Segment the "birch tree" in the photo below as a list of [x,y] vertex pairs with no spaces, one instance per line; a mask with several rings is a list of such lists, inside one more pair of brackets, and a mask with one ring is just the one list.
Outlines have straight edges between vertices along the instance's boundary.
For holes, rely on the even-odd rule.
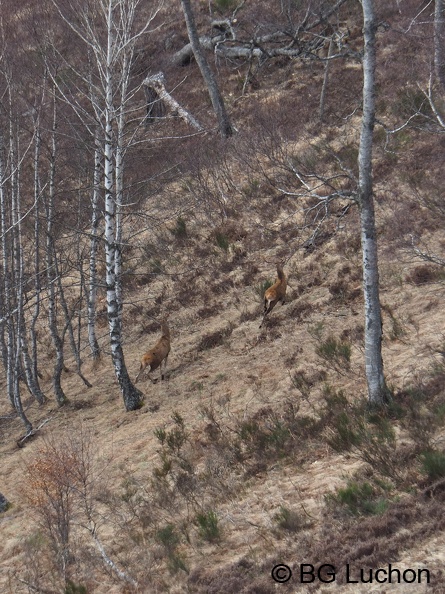
[[100,142],[98,126],[96,128],[94,138],[94,160],[93,179],[91,201],[90,251],[89,258],[89,279],[87,297],[87,321],[88,339],[93,361],[97,361],[100,357],[100,349],[96,333],[96,326],[95,322],[96,318],[97,284],[97,255],[99,243],[99,225],[101,216],[99,207],[100,191],[100,185],[102,177],[102,152]]
[[[137,17],[142,3],[138,0],[99,0],[88,9],[76,2],[60,3],[52,0],[63,20],[75,33],[84,46],[89,71],[83,72],[73,68],[78,80],[77,94],[83,85],[83,104],[73,101],[66,92],[65,99],[69,101],[88,131],[95,145],[94,182],[95,188],[100,180],[99,167],[103,167],[102,181],[106,278],[107,311],[111,352],[115,373],[121,389],[126,410],[135,410],[142,405],[142,394],[131,382],[124,360],[122,319],[123,303],[121,283],[124,204],[125,165],[128,151],[133,137],[128,128],[132,100],[141,85],[132,86],[131,71],[137,42],[146,34],[157,12],[157,6],[152,9],[140,28],[136,28]],[[96,244],[92,244],[90,259],[94,271]],[[96,221],[92,218],[92,225],[94,229],[93,240],[97,237]],[[98,141],[102,140],[102,154],[97,153]],[[94,304],[94,291],[90,288],[90,298]],[[90,333],[90,343],[94,347],[94,337]],[[83,105],[89,101],[89,110]]]
[[387,400],[389,393],[386,386],[383,368],[382,349],[382,326],[381,309],[379,295],[379,282],[378,259],[373,192],[372,163],[373,135],[375,120],[375,81],[376,59],[376,37],[377,23],[374,6],[374,0],[362,0],[364,30],[363,83],[363,111],[360,138],[358,161],[359,174],[357,199],[360,213],[362,255],[363,269],[363,286],[365,306],[365,367],[369,401],[372,406],[381,406]]
[[57,104],[54,96],[53,105],[53,118],[51,136],[49,160],[49,180],[45,206],[46,212],[46,265],[48,308],[48,323],[51,336],[56,355],[53,373],[53,388],[56,399],[59,406],[63,406],[66,402],[66,397],[61,384],[61,375],[64,368],[64,334],[59,331],[57,320],[56,305],[56,290],[58,277],[57,268],[57,257],[54,236],[54,216],[56,184],[56,154],[57,146],[56,139],[57,117]]
[[219,130],[223,137],[230,137],[233,133],[233,129],[221,94],[215,77],[208,63],[202,48],[199,37],[190,0],[181,0],[183,10],[190,42],[195,58],[208,89],[213,108],[215,112],[218,122]]
[[10,210],[6,194],[6,185],[7,175],[5,163],[5,148],[4,137],[0,128],[0,224],[2,256],[2,291],[1,308],[2,319],[1,323],[4,343],[3,348],[4,353],[3,357],[6,376],[6,389],[11,405],[14,406],[14,380],[13,376],[14,372],[13,361],[14,341],[12,293],[11,256],[12,246],[10,239],[11,235],[8,231],[9,225],[9,216]]
[[442,93],[445,91],[445,5],[444,0],[435,0],[434,29],[434,62],[436,78],[440,86]]

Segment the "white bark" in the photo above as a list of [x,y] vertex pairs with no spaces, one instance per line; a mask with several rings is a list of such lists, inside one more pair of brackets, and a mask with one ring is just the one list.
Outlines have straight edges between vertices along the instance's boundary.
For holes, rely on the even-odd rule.
[[30,326],[31,346],[31,354],[33,365],[33,373],[37,381],[38,375],[38,359],[37,336],[37,322],[40,315],[41,292],[40,247],[40,215],[41,191],[39,170],[41,141],[40,128],[40,124],[38,119],[35,124],[36,131],[35,136],[34,165],[34,246],[35,251],[34,262],[34,297],[35,303]]
[[14,120],[12,106],[11,88],[9,88],[9,114],[10,118],[9,137],[9,154],[11,165],[10,183],[11,205],[12,260],[16,309],[15,326],[15,345],[13,373],[13,388],[14,406],[25,426],[27,433],[31,432],[33,428],[31,423],[27,417],[23,408],[20,391],[20,379],[22,371],[21,355],[24,344],[24,324],[23,301],[24,282],[22,252],[22,247],[19,186],[18,175],[18,152],[16,143],[18,135]]
[[96,317],[97,285],[97,254],[99,238],[99,225],[100,215],[99,206],[100,186],[102,175],[102,149],[100,145],[100,141],[98,129],[96,127],[95,137],[93,184],[91,206],[92,210],[91,215],[90,247],[89,268],[89,276],[87,306],[87,319],[88,339],[92,355],[93,361],[97,361],[100,356],[100,348],[97,340],[95,323]]
[[370,404],[378,407],[384,403],[388,395],[383,372],[383,364],[381,348],[382,344],[382,322],[379,295],[379,284],[378,261],[373,192],[372,167],[373,134],[375,119],[375,79],[376,57],[375,37],[377,26],[374,10],[374,0],[362,0],[364,23],[363,92],[363,112],[358,160],[359,170],[359,181],[358,200],[360,212],[363,271],[363,283],[365,306],[365,368],[368,387],[368,396]]
[[442,92],[445,91],[445,9],[444,0],[435,0],[434,31],[434,62],[436,78],[441,88]]
[[56,264],[54,258],[55,251],[53,231],[54,204],[55,190],[56,152],[56,142],[55,138],[57,122],[56,117],[56,107],[54,98],[53,115],[53,128],[51,138],[51,150],[50,161],[49,184],[48,194],[46,208],[46,264],[47,280],[48,302],[48,318],[49,328],[54,348],[56,352],[56,359],[53,372],[53,388],[56,399],[59,406],[63,406],[66,402],[66,397],[61,385],[61,376],[64,366],[64,361],[63,340],[59,333],[57,324],[56,303],[56,293],[57,275]]
[[11,249],[10,234],[7,233],[8,225],[7,215],[9,211],[6,198],[5,177],[6,177],[5,166],[3,159],[4,149],[4,139],[0,130],[0,223],[1,229],[3,280],[3,291],[2,316],[4,320],[1,324],[6,327],[5,346],[5,361],[6,383],[6,389],[11,405],[14,406],[14,398],[13,375],[14,371],[13,364],[14,340],[13,335],[12,306],[11,295]]
[[143,82],[143,85],[154,90],[159,100],[164,102],[169,107],[171,111],[177,113],[179,117],[197,130],[202,132],[203,128],[199,122],[186,110],[168,93],[165,87],[165,79],[163,73],[159,72],[146,78]]
[[[122,193],[124,158],[122,145],[125,122],[124,110],[128,91],[129,70],[131,65],[128,53],[132,51],[131,43],[126,42],[126,49],[118,45],[116,26],[114,19],[114,3],[109,0],[106,23],[107,37],[106,60],[104,65],[104,92],[105,133],[104,156],[105,212],[105,242],[106,264],[107,308],[109,326],[111,353],[115,371],[122,393],[126,410],[135,410],[142,405],[142,393],[131,382],[126,368],[122,346],[122,302],[121,281],[122,245]],[[117,119],[113,101],[117,85],[120,97],[119,113]],[[128,22],[124,29],[128,34],[131,30],[132,22]]]
[[[104,208],[104,238],[106,269],[107,310],[111,352],[115,373],[120,385],[126,409],[133,410],[140,407],[143,395],[132,385],[126,369],[122,347],[122,294],[121,287],[123,220],[123,187],[126,146],[133,141],[124,136],[131,101],[140,87],[130,88],[130,72],[136,43],[147,31],[159,8],[155,7],[141,28],[135,32],[136,14],[140,0],[96,0],[97,11],[92,12],[80,5],[75,6],[79,11],[75,14],[63,11],[75,10],[73,5],[66,7],[53,0],[53,4],[63,20],[76,34],[85,45],[87,70],[83,73],[76,68],[80,83],[75,93],[61,89],[64,98],[72,107],[88,131],[93,137],[98,132],[102,141]],[[85,103],[71,99],[79,92],[81,84],[85,85],[84,98],[88,99],[91,110],[86,110]],[[95,290],[90,284],[90,320],[92,320],[92,305],[95,299]],[[95,247],[92,243],[90,254],[90,265],[95,266]],[[96,135],[95,140],[96,164],[98,156]],[[94,284],[94,273],[90,281]]]

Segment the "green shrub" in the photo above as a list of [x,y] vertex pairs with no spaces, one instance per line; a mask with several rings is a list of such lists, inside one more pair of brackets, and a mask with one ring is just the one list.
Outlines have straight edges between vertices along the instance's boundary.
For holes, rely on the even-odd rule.
[[359,446],[361,442],[360,435],[354,422],[345,411],[341,411],[333,420],[330,430],[330,434],[327,438],[328,444],[337,452],[349,451],[354,446]]
[[180,542],[180,538],[175,529],[174,525],[169,523],[160,529],[156,533],[156,540],[165,548],[167,552],[171,552],[178,546]]
[[65,587],[64,594],[87,594],[87,588],[84,586],[80,584],[76,584],[70,580],[67,580],[67,583]]
[[277,524],[280,529],[285,530],[289,532],[297,532],[306,527],[307,523],[301,516],[301,514],[284,506],[280,506],[279,511],[272,517]]
[[342,368],[346,367],[349,368],[350,364],[351,350],[351,345],[345,342],[339,341],[334,337],[330,336],[325,341],[320,343],[316,348],[316,354],[321,358],[328,362],[332,363],[336,367]]
[[188,573],[189,572],[183,557],[177,550],[180,543],[180,537],[172,524],[168,524],[157,531],[155,536],[157,541],[164,547],[168,562],[168,566],[171,572],[175,573],[180,569]]
[[388,500],[380,495],[374,487],[368,482],[361,482],[349,481],[346,487],[337,489],[336,493],[328,495],[326,499],[328,503],[339,505],[348,511],[348,513],[355,516],[360,515],[378,515],[384,513],[388,506]]
[[230,245],[229,238],[224,233],[217,231],[216,231],[214,235],[216,245],[225,251],[228,251]]
[[181,216],[179,216],[176,221],[175,227],[172,230],[173,235],[179,240],[186,239],[188,235],[187,229],[186,222]]
[[264,292],[274,284],[273,280],[269,279],[265,281],[256,285],[255,290],[256,295],[258,296],[261,301],[264,299]]
[[195,521],[199,529],[199,533],[201,537],[205,540],[209,542],[215,542],[221,538],[221,533],[218,521],[218,516],[212,509],[207,512],[198,513]]
[[187,434],[185,428],[184,420],[178,412],[174,411],[171,417],[175,425],[169,432],[164,428],[157,428],[153,431],[156,437],[162,446],[166,446],[172,453],[178,454],[187,439]]
[[427,475],[430,480],[434,481],[445,477],[445,453],[440,451],[434,450],[430,450],[422,453],[420,458],[421,458],[422,471]]

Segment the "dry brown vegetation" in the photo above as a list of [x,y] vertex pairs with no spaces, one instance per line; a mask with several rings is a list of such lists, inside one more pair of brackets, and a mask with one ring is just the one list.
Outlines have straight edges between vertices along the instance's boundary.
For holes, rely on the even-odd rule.
[[[260,66],[242,95],[245,71],[230,64],[220,65],[220,80],[239,133],[228,143],[216,138],[190,139],[151,148],[147,167],[155,172],[164,159],[181,162],[181,179],[165,177],[152,197],[141,198],[137,208],[152,217],[135,223],[138,232],[125,261],[124,353],[132,377],[139,369],[140,353],[158,337],[161,312],[168,311],[172,343],[166,382],[144,383],[145,403],[140,410],[126,414],[108,355],[105,315],[100,316],[102,360],[93,366],[87,359],[82,371],[94,386],[86,391],[69,360],[62,381],[69,402],[59,409],[52,398],[49,372],[41,384],[49,399],[43,407],[25,399],[26,412],[39,432],[21,448],[16,445],[23,429],[4,398],[0,406],[0,490],[12,504],[0,517],[0,590],[6,593],[31,592],[117,594],[122,593],[267,594],[297,591],[296,580],[276,586],[269,575],[274,564],[287,563],[297,576],[299,563],[332,564],[338,568],[337,586],[317,583],[299,587],[298,592],[444,592],[445,545],[445,395],[444,268],[420,260],[412,250],[412,235],[424,241],[435,253],[443,254],[443,223],[422,198],[423,181],[432,177],[443,197],[441,138],[418,125],[388,139],[376,132],[375,177],[384,327],[383,357],[394,402],[379,414],[367,410],[363,361],[363,312],[358,214],[345,200],[334,204],[318,234],[307,224],[311,200],[302,205],[293,194],[302,189],[288,163],[330,169],[333,155],[355,168],[358,115],[344,120],[359,105],[359,63],[333,61],[324,124],[316,118],[324,67],[316,61],[282,60]],[[409,18],[392,4],[381,16],[394,26],[380,35],[379,117],[390,125],[408,108],[430,47],[397,33]],[[345,583],[345,564],[361,567],[429,568],[433,580],[429,586],[373,585],[374,590]],[[195,65],[180,71],[165,63],[173,84],[182,80],[183,101],[203,119],[213,119]],[[275,309],[264,329],[259,331],[265,282],[274,280],[276,262],[285,260],[288,283],[286,305]],[[170,8],[168,26],[147,45],[146,58],[154,61],[161,44],[177,51],[186,40],[179,13]],[[346,18],[351,26],[351,45],[361,48],[358,8],[346,2]],[[49,348],[41,352],[45,371],[52,369]],[[207,2],[200,2],[198,20],[205,27]],[[171,123],[161,123],[153,134],[167,135]],[[265,16],[268,2],[257,3]]]

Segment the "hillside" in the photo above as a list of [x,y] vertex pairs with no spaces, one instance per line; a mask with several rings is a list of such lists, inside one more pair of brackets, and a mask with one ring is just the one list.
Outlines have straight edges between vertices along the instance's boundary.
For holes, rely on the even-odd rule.
[[[394,401],[380,413],[367,410],[364,365],[364,325],[358,209],[343,198],[317,210],[314,196],[303,200],[296,169],[333,173],[337,159],[344,169],[355,171],[360,123],[361,65],[354,57],[331,62],[323,122],[319,116],[320,95],[326,73],[323,61],[278,57],[259,64],[217,59],[218,79],[237,133],[226,141],[213,132],[196,136],[174,117],[144,127],[128,168],[129,200],[123,254],[123,351],[131,378],[137,376],[141,355],[159,339],[161,318],[167,314],[173,340],[165,381],[140,379],[145,404],[139,410],[126,413],[111,361],[103,286],[99,293],[97,322],[102,359],[90,361],[85,325],[81,327],[83,373],[93,387],[84,387],[67,343],[62,385],[69,402],[58,408],[52,392],[53,349],[44,315],[39,321],[39,358],[46,403],[39,406],[21,383],[24,409],[38,433],[18,446],[25,428],[8,401],[5,372],[0,370],[3,398],[0,405],[0,491],[12,505],[0,517],[0,588],[2,592],[91,593],[167,592],[268,594],[274,592],[444,592],[445,527],[443,517],[445,458],[443,439],[445,422],[443,299],[445,295],[443,266],[419,256],[419,249],[440,259],[444,249],[443,228],[442,136],[426,106],[419,106],[419,87],[427,89],[432,37],[402,35],[418,11],[413,1],[396,7],[378,6],[382,23],[378,51],[378,120],[393,132],[417,108],[420,117],[396,133],[375,128],[374,175],[384,339],[382,359]],[[169,58],[188,41],[179,6],[173,1],[159,14],[160,23],[139,55],[135,78],[161,67],[180,101],[211,130],[216,124],[196,63],[176,67]],[[61,175],[58,244],[67,263],[75,260],[79,244],[70,227],[77,179],[68,156]],[[283,261],[289,284],[285,306],[277,305],[261,330],[263,290],[275,279],[276,263]],[[334,24],[348,29],[350,51],[360,51],[362,42],[359,6],[347,1]],[[241,28],[273,26],[268,2],[248,3],[236,15]],[[299,585],[300,564],[333,565],[337,574],[334,584],[325,566],[314,583]],[[65,286],[70,302],[76,303],[80,282],[79,271],[66,265]],[[405,583],[378,582],[375,572],[390,565],[406,575]],[[276,585],[270,576],[273,566],[286,563],[294,573],[288,582]],[[208,2],[197,2],[197,23],[203,32],[209,28]],[[212,16],[227,16],[235,3],[218,2]],[[69,532],[69,551],[61,541],[64,525]],[[150,181],[138,186],[141,169]],[[318,194],[325,197],[328,187],[321,183]]]

